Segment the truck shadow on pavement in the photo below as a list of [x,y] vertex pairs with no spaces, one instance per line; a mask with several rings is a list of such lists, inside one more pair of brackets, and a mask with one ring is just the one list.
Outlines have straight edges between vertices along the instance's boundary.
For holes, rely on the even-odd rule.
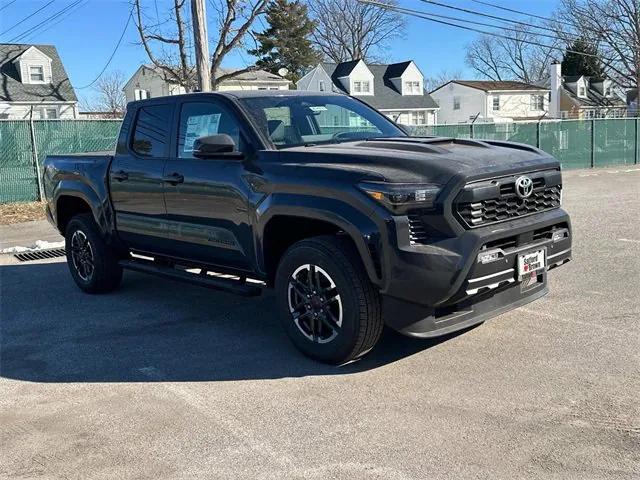
[[452,335],[432,340],[409,339],[386,329],[378,346],[361,361],[339,367],[324,365],[305,358],[292,346],[279,324],[274,309],[274,297],[269,293],[256,299],[248,299],[126,271],[122,287],[109,295],[87,295],[76,289],[63,262],[0,266],[0,377],[37,382],[86,382],[221,381],[350,374],[375,368],[405,358],[450,339]]

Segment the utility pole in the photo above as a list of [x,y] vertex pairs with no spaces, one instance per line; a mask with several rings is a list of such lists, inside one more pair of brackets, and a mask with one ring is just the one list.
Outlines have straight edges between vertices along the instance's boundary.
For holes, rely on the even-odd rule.
[[196,60],[198,78],[199,90],[203,92],[211,91],[211,82],[209,66],[209,53],[206,14],[204,0],[191,0],[192,19],[194,35],[194,40]]

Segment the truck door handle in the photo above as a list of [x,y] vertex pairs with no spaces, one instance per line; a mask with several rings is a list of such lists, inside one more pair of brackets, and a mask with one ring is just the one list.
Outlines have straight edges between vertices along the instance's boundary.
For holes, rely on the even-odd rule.
[[128,173],[122,170],[115,172],[112,174],[112,178],[120,182],[128,179]]
[[162,181],[169,184],[176,185],[184,182],[184,176],[180,174],[176,173],[172,173],[171,175],[166,176],[162,178]]

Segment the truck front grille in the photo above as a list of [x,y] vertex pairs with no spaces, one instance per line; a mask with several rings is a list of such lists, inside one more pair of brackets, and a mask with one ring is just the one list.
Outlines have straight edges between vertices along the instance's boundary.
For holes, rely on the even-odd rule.
[[[473,228],[513,219],[549,210],[560,207],[561,199],[561,183],[549,184],[545,182],[551,178],[539,177],[533,179],[534,190],[530,197],[523,199],[516,195],[514,186],[515,177],[482,182],[477,185],[468,185],[459,196],[455,205],[455,211],[460,221],[467,228]],[[481,198],[474,201],[465,201],[462,197],[473,192],[474,187],[479,189]]]

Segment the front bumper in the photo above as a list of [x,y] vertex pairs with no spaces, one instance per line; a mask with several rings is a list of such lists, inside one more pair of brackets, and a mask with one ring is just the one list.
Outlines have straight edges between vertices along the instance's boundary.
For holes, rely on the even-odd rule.
[[[569,216],[561,208],[526,218],[466,231],[454,238],[448,238],[422,245],[412,245],[402,239],[409,237],[403,217],[397,217],[395,223],[397,247],[386,256],[387,280],[382,290],[385,321],[391,328],[408,335],[426,337],[441,335],[479,323],[489,318],[537,299],[547,293],[547,272],[570,260],[572,236]],[[518,255],[540,249],[546,250],[546,269],[540,272],[536,283],[524,290],[518,278]],[[482,263],[479,255],[494,251],[494,261]]]

